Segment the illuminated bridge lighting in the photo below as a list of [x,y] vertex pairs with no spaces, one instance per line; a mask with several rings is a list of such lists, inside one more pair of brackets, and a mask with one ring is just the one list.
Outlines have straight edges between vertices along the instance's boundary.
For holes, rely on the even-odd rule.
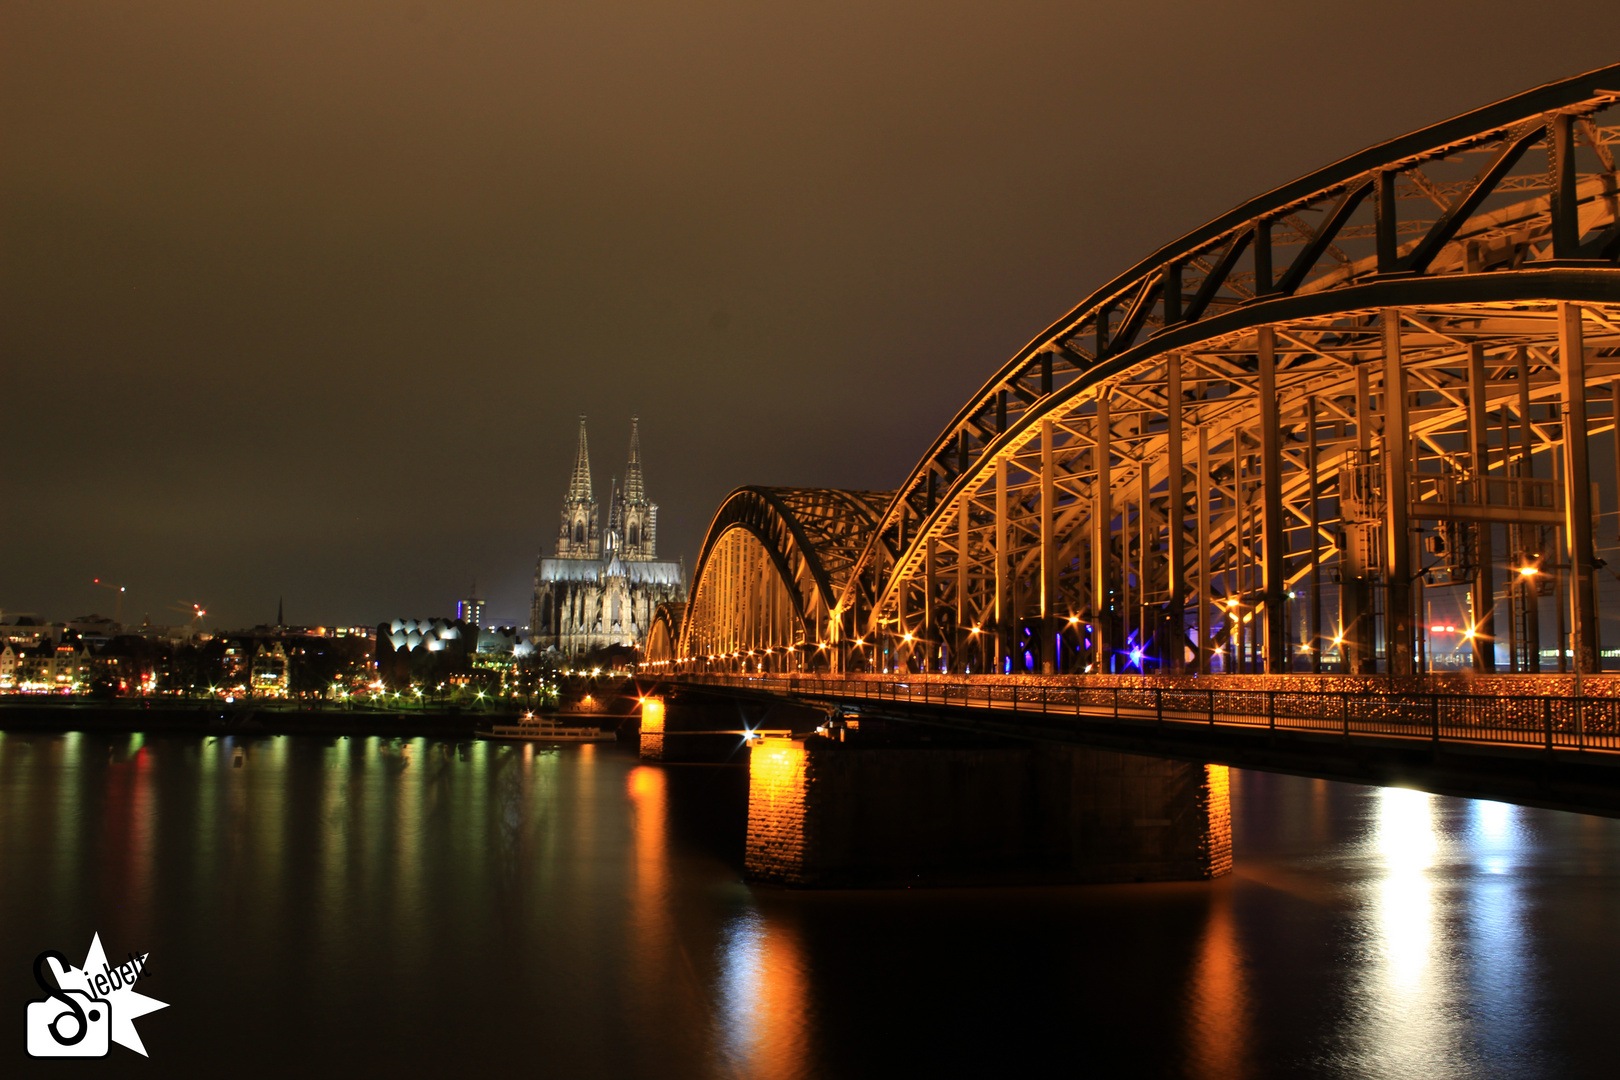
[[[1040,674],[1150,670],[1165,676],[1236,669],[1253,674],[1422,674],[1440,647],[1430,636],[1463,633],[1476,672],[1523,671],[1532,660],[1524,619],[1551,641],[1556,607],[1536,601],[1538,579],[1558,567],[1575,670],[1598,670],[1589,438],[1564,438],[1507,387],[1535,385],[1534,410],[1554,410],[1591,436],[1611,431],[1609,388],[1620,376],[1620,226],[1605,149],[1586,133],[1620,126],[1617,67],[1550,84],[1346,157],[1210,221],[1095,289],[999,367],[943,428],[893,492],[742,486],[723,502],[709,526],[675,636],[649,655],[737,655],[738,642],[767,651],[814,637],[847,644],[793,660],[803,672],[874,672],[888,667],[962,674],[1032,670]],[[1431,612],[1421,586],[1443,582],[1506,600],[1483,611]],[[1502,416],[1479,463],[1472,401]],[[1548,538],[1551,561],[1515,540],[1528,530]],[[1508,469],[1507,460],[1538,462],[1537,471]],[[1085,619],[1084,640],[1059,632]],[[1419,534],[1423,545],[1386,543]]]

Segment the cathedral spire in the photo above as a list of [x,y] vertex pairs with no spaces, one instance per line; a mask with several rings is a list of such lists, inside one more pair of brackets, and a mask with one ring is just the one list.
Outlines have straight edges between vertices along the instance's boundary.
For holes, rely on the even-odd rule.
[[580,414],[578,447],[567,499],[568,503],[589,502],[593,501],[593,489],[591,480],[586,429],[586,414]]
[[628,466],[624,485],[617,494],[613,512],[615,520],[616,538],[625,560],[650,560],[656,557],[656,523],[657,507],[648,500],[645,489],[642,468],[639,435],[639,418],[633,415]]
[[629,460],[624,488],[624,501],[630,505],[643,505],[646,501],[641,465],[638,423],[638,416],[632,416],[632,428],[629,452]]
[[600,556],[601,537],[598,531],[597,502],[594,496],[589,463],[585,415],[581,413],[578,448],[567,495],[562,512],[557,551],[558,558],[592,559]]

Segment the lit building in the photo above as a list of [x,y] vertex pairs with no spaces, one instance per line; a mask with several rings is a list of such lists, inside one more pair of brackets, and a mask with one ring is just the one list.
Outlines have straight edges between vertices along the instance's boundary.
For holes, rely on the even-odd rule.
[[288,657],[283,643],[278,640],[267,643],[259,643],[252,657],[251,683],[254,693],[265,696],[286,696],[288,689]]
[[467,598],[457,601],[456,608],[456,619],[472,627],[482,627],[485,602],[477,594],[476,584]]
[[646,498],[641,462],[637,418],[633,417],[629,460],[623,489],[614,484],[606,531],[599,529],[598,508],[590,473],[585,417],[581,416],[576,458],[562,512],[555,556],[537,560],[531,616],[531,637],[536,650],[572,657],[606,646],[642,645],[659,603],[685,600],[684,568],[678,563],[656,558],[657,505]]
[[466,643],[463,639],[463,626],[452,620],[440,619],[417,620],[413,619],[395,619],[378,627],[378,644],[394,650],[404,649],[407,653],[421,647],[432,653],[458,649],[462,652],[466,651]]
[[[76,690],[90,668],[91,654],[88,647],[64,642],[56,645],[46,644],[18,649],[9,645],[0,652],[0,667],[9,668],[10,687],[27,692],[66,692]],[[9,659],[2,654],[11,653]]]

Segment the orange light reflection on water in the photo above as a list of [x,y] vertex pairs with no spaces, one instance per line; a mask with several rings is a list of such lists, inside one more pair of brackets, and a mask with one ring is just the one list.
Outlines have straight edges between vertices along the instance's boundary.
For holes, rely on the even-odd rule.
[[1242,950],[1233,915],[1229,888],[1223,883],[1211,897],[1211,908],[1193,965],[1190,989],[1193,1059],[1189,1064],[1194,1075],[1222,1080],[1249,1075],[1251,1024],[1249,994]]
[[726,1065],[736,1074],[766,1080],[786,1080],[815,1074],[810,1055],[814,1032],[810,1004],[809,981],[802,944],[795,929],[781,916],[768,917],[756,908],[740,913],[724,931],[721,947],[721,966],[717,1020],[720,1050]]
[[[632,880],[630,900],[635,979],[641,992],[655,996],[667,993],[672,964],[673,930],[669,899],[670,869],[668,862],[666,777],[660,769],[643,765],[632,769],[626,782],[633,809]],[[648,999],[642,1007],[651,1007],[657,1003]]]

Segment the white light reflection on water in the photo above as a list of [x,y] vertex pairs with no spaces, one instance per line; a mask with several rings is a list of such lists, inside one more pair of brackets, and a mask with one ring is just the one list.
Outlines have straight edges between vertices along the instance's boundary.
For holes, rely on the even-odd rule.
[[1385,871],[1376,889],[1375,916],[1380,939],[1377,954],[1381,963],[1382,982],[1400,1003],[1395,1011],[1406,1017],[1434,985],[1428,980],[1444,978],[1445,972],[1435,970],[1434,939],[1436,935],[1433,884],[1429,875],[1439,845],[1432,814],[1432,795],[1407,789],[1381,788],[1374,840]]
[[812,1041],[808,979],[800,941],[782,920],[768,920],[757,909],[749,908],[736,914],[724,928],[719,947],[720,970],[717,988],[716,1032],[719,1054],[728,1071],[744,1076],[776,1080],[815,1075],[810,1052]]
[[1465,834],[1474,866],[1465,879],[1463,932],[1471,960],[1466,976],[1475,1014],[1474,1036],[1482,1060],[1490,1062],[1493,1076],[1540,1075],[1548,1053],[1538,1019],[1541,990],[1538,967],[1527,925],[1531,915],[1523,869],[1527,841],[1524,809],[1506,804],[1482,801],[1471,804],[1472,812]]
[[1516,808],[1509,804],[1481,800],[1473,803],[1474,815],[1472,845],[1480,861],[1481,869],[1493,874],[1505,874],[1515,866],[1513,856],[1517,845]]
[[1435,1078],[1467,1075],[1470,1071],[1458,1058],[1458,1020],[1449,1010],[1454,974],[1440,914],[1434,870],[1441,845],[1435,818],[1435,797],[1408,789],[1384,788],[1377,791],[1371,834],[1363,854],[1371,874],[1368,884],[1368,938],[1358,986],[1351,993],[1359,1002],[1351,1021],[1355,1031],[1354,1071],[1357,1075]]
[[722,1056],[733,1066],[744,1065],[751,1060],[760,1032],[758,1008],[762,992],[762,960],[765,931],[764,918],[756,911],[748,910],[740,913],[724,928],[719,950],[721,962],[718,996],[717,1024]]
[[1461,802],[1407,789],[1378,789],[1369,839],[1363,853],[1367,869],[1368,935],[1351,1023],[1356,1030],[1353,1064],[1356,1075],[1438,1078],[1517,1075],[1536,1036],[1529,1022],[1536,985],[1524,929],[1523,884],[1514,873],[1520,862],[1520,808],[1489,802]]

